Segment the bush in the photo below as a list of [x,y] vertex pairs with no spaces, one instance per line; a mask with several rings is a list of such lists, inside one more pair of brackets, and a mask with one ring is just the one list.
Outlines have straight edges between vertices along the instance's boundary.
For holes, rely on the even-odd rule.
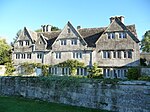
[[140,76],[140,72],[139,68],[130,68],[129,70],[128,68],[127,77],[128,79],[133,80],[138,80],[138,79]]
[[150,81],[150,76],[140,76],[142,77],[138,78],[138,80],[149,81]]

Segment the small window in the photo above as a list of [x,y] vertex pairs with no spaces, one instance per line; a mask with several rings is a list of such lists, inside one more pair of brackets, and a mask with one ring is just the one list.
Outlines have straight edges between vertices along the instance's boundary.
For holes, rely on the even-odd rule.
[[126,38],[126,33],[121,32],[120,34],[119,32],[119,38]]
[[68,30],[68,33],[72,32],[71,31],[69,27],[67,30]]
[[27,55],[27,59],[31,59],[31,53],[28,53]]
[[82,59],[82,53],[80,52],[73,52],[73,58],[80,59]]
[[23,41],[19,41],[19,46],[23,46]]
[[103,58],[110,58],[110,51],[104,51],[103,54]]
[[40,42],[39,40],[39,44],[42,44],[41,40]]
[[127,53],[128,52],[124,51],[124,58],[127,58]]
[[18,52],[16,55],[16,59],[20,59],[20,54]]
[[56,59],[61,59],[61,52],[56,52]]
[[37,53],[37,57],[38,59],[42,59],[42,53]]
[[116,51],[113,51],[113,58],[116,58]]
[[66,45],[67,43],[67,41],[65,40],[61,40],[61,45]]
[[77,39],[72,39],[71,42],[72,45],[77,45]]
[[128,51],[128,58],[132,58],[132,51]]
[[29,46],[29,41],[26,41],[26,46]]
[[23,53],[21,58],[24,59],[25,59],[25,53],[24,55]]
[[108,33],[108,39],[114,39],[115,37],[115,33]]

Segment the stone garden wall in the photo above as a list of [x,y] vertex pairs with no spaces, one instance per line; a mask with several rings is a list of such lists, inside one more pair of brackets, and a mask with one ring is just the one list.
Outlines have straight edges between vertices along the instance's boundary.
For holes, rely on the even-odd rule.
[[126,112],[149,112],[150,108],[150,82],[140,81],[129,81],[119,82],[119,84],[104,84],[106,83],[92,81],[88,82],[81,82],[77,85],[64,83],[63,85],[57,84],[58,83],[54,80],[50,82],[44,83],[43,82],[38,80],[38,78],[16,77],[1,77],[0,80],[0,94],[5,95],[13,95],[22,96],[27,98],[40,99],[46,101],[60,103],[91,108],[104,109],[113,111]]

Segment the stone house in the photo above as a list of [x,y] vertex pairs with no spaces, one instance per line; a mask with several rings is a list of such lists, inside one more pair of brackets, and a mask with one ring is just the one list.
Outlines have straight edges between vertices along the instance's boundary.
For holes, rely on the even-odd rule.
[[[140,62],[139,59],[140,59],[139,42],[136,32],[135,25],[124,25],[124,16],[116,16],[110,18],[110,23],[107,27],[91,28],[82,28],[78,25],[77,30],[69,21],[62,30],[56,31],[51,31],[51,25],[42,25],[42,32],[37,32],[32,31],[25,27],[19,36],[14,46],[13,56],[12,56],[14,63],[17,67],[20,63],[27,62],[39,63],[46,64],[55,65],[61,62],[63,62],[69,59],[77,60],[83,62],[87,66],[91,66],[95,63],[97,63],[99,67],[103,69],[103,73],[106,78],[112,78],[116,77],[120,78],[124,78],[125,75],[129,67],[138,66]],[[69,74],[69,68],[60,68],[54,67],[49,71],[53,74],[61,74],[63,71],[65,74]],[[80,68],[76,71],[78,75],[87,75],[86,69]]]

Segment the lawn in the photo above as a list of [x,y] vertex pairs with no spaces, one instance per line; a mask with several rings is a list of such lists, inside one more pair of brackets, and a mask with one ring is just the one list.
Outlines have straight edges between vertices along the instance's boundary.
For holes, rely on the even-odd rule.
[[17,97],[12,97],[0,96],[0,112],[109,112],[107,111],[101,110],[91,109],[80,107],[70,106],[62,104],[50,103],[44,101],[40,101],[28,99]]

